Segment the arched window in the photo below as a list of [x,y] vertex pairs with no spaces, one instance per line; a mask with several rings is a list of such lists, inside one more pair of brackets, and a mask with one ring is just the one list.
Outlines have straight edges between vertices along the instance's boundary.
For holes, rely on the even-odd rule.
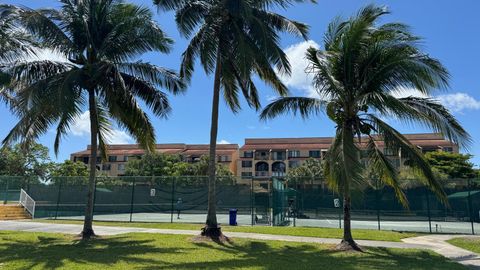
[[275,172],[281,172],[285,173],[286,171],[286,167],[284,162],[274,162],[272,165],[272,171]]
[[259,162],[255,164],[255,170],[258,171],[267,172],[269,171],[269,167],[268,163],[264,162]]

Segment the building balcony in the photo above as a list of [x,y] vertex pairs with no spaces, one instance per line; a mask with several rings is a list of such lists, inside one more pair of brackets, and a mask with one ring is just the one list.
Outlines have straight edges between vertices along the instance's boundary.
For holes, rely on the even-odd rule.
[[255,174],[256,177],[269,177],[269,172],[267,171],[256,171]]
[[285,177],[286,173],[284,172],[272,172],[272,176],[275,177]]

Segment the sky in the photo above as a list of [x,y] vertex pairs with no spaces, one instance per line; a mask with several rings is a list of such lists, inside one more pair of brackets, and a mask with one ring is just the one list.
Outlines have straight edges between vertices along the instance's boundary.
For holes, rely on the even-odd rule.
[[[356,0],[318,0],[318,4],[304,3],[277,12],[290,18],[310,25],[310,33],[308,41],[286,34],[282,35],[281,44],[289,57],[293,70],[291,78],[282,78],[290,90],[291,95],[300,96],[310,96],[314,94],[310,85],[310,78],[304,74],[306,63],[304,56],[305,50],[311,46],[321,48],[324,33],[330,21],[337,16],[348,17],[356,12],[361,7],[371,3],[387,6],[392,13],[384,17],[382,22],[402,22],[411,26],[414,33],[424,38],[422,46],[423,50],[443,63],[451,73],[450,89],[437,91],[434,96],[447,106],[473,137],[474,143],[467,149],[460,151],[474,155],[473,162],[480,165],[480,127],[478,123],[480,116],[480,20],[478,16],[480,1],[474,0],[441,1],[435,0],[370,1]],[[209,136],[213,77],[205,74],[202,67],[198,66],[186,93],[178,96],[168,96],[173,110],[168,119],[159,119],[150,114],[156,130],[157,143],[209,143]],[[323,115],[307,120],[287,115],[265,122],[259,121],[258,112],[250,108],[244,103],[241,111],[235,114],[228,110],[225,103],[221,103],[219,123],[218,142],[243,144],[245,138],[284,137],[320,137],[333,136],[335,125]],[[176,41],[174,48],[170,54],[150,53],[142,56],[141,59],[160,66],[178,70],[181,54],[188,44],[188,40],[179,35],[174,20],[173,13],[158,13],[151,0],[130,0],[135,3],[152,8],[156,19],[164,31]],[[62,142],[59,155],[51,154],[53,160],[62,161],[69,158],[70,153],[85,149],[89,141],[88,113],[83,113],[72,128],[69,135]],[[0,105],[0,138],[4,138],[16,120],[4,105]],[[3,0],[8,3],[23,5],[33,8],[58,7],[58,2],[51,0]],[[276,96],[268,86],[259,81],[258,86],[264,107]],[[120,129],[116,129],[110,143],[135,143],[128,133]],[[417,133],[430,131],[419,126],[405,126],[397,124],[393,125],[404,133]],[[40,138],[40,142],[52,149],[55,135],[53,129]]]

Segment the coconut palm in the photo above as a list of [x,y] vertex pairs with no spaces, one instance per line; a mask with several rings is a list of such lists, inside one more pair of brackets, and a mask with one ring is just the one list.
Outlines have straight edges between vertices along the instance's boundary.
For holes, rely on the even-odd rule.
[[210,236],[218,236],[222,233],[218,227],[216,215],[215,178],[216,145],[218,125],[218,113],[220,94],[222,94],[231,111],[236,112],[240,110],[239,96],[243,94],[249,106],[257,109],[261,108],[257,88],[251,77],[256,75],[272,87],[278,94],[283,96],[287,93],[287,89],[277,76],[274,67],[284,74],[290,74],[290,67],[286,56],[279,46],[279,32],[289,32],[306,38],[307,26],[301,23],[291,20],[268,10],[274,6],[286,8],[294,2],[304,2],[304,0],[204,0],[195,1],[181,0],[153,0],[160,9],[176,11],[176,21],[178,28],[182,35],[190,39],[190,43],[183,54],[180,74],[183,78],[190,79],[194,70],[194,65],[198,57],[207,74],[214,73],[213,99],[212,106],[209,159],[208,212],[203,235]]
[[31,38],[10,15],[9,10],[0,8],[0,100],[11,103],[12,99],[11,93],[9,93],[9,89],[5,87],[10,81],[10,75],[7,73],[4,66],[11,62],[33,54],[34,50],[34,44]]
[[20,119],[4,140],[5,143],[23,138],[31,140],[46,132],[51,125],[56,125],[56,135],[54,149],[57,154],[62,137],[69,133],[69,129],[86,107],[90,116],[91,147],[88,191],[84,225],[82,233],[84,239],[92,236],[93,201],[96,171],[97,149],[105,159],[107,150],[107,140],[112,127],[110,123],[115,122],[130,133],[142,147],[149,151],[154,151],[155,135],[150,118],[142,109],[137,100],[142,100],[157,117],[166,117],[171,110],[166,94],[158,89],[165,88],[174,94],[183,90],[184,85],[177,74],[173,71],[134,59],[141,54],[153,51],[168,53],[172,42],[153,20],[153,16],[149,9],[117,0],[60,0],[61,6],[59,10],[48,9],[32,10],[24,8],[8,7],[15,18],[45,46],[66,57],[65,61],[41,60],[18,63],[11,68],[16,92],[16,112],[20,115]]
[[379,139],[383,140],[387,149],[401,155],[411,167],[423,176],[424,182],[445,203],[447,198],[441,186],[435,178],[430,167],[420,151],[395,129],[385,121],[385,117],[391,117],[410,124],[419,124],[441,133],[448,139],[465,146],[471,138],[446,108],[433,99],[411,96],[400,98],[399,95],[407,89],[416,89],[425,95],[430,95],[436,89],[446,88],[448,84],[449,74],[439,61],[422,52],[418,46],[420,39],[411,33],[408,26],[400,23],[377,24],[378,20],[384,15],[389,13],[386,8],[369,5],[359,11],[357,15],[345,20],[337,18],[329,26],[324,38],[324,50],[309,48],[306,54],[309,64],[307,71],[313,75],[313,84],[320,98],[298,97],[286,97],[277,99],[263,109],[261,119],[269,119],[288,112],[298,113],[305,118],[324,112],[336,125],[336,135],[326,158],[325,174],[328,183],[343,194],[344,234],[340,249],[359,249],[352,238],[350,220],[350,212],[351,202],[350,191],[353,185],[362,182],[364,168],[359,159],[361,150],[371,166],[385,184],[393,187],[400,202],[407,207],[407,199],[399,185],[398,172],[395,167],[382,151],[378,144]]

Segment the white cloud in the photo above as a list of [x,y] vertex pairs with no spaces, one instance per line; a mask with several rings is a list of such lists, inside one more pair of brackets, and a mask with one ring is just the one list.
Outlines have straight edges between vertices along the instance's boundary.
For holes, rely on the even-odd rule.
[[90,134],[90,120],[89,113],[90,112],[86,111],[79,116],[71,127],[71,131],[74,136],[85,136]]
[[317,48],[321,48],[315,41],[309,40],[303,42],[292,45],[288,47],[284,50],[289,60],[291,67],[292,72],[291,76],[284,76],[280,75],[281,79],[286,86],[297,89],[301,91],[305,92],[305,94],[311,97],[319,97],[312,85],[312,75],[308,74],[305,72],[309,64],[306,58],[306,52],[308,48],[312,47]]
[[411,88],[399,88],[398,90],[392,93],[394,97],[401,98],[408,97],[410,96],[426,98],[426,97],[430,97],[438,101],[452,112],[455,113],[461,113],[466,110],[480,110],[480,101],[471,96],[466,93],[458,92],[450,94],[446,94],[434,96],[429,96],[415,89]]
[[462,112],[465,110],[479,110],[480,108],[480,101],[477,100],[473,97],[465,93],[455,93],[451,94],[447,94],[434,97],[438,100],[445,106],[451,110],[453,112]]
[[107,142],[110,144],[129,144],[133,142],[133,140],[131,136],[124,131],[113,129],[107,138]]
[[218,140],[217,144],[232,144],[230,142],[224,139],[223,139],[219,141]]
[[[90,118],[89,113],[90,112],[86,111],[77,118],[74,123],[70,128],[71,133],[75,136],[82,137],[86,137],[90,135]],[[112,129],[110,133],[106,137],[107,142],[110,144],[128,144],[133,142],[132,137],[124,131],[116,129]]]
[[398,90],[392,91],[392,95],[395,97],[400,98],[411,97],[419,97],[424,98],[429,97],[416,89],[412,88],[410,88],[400,87],[396,89]]

